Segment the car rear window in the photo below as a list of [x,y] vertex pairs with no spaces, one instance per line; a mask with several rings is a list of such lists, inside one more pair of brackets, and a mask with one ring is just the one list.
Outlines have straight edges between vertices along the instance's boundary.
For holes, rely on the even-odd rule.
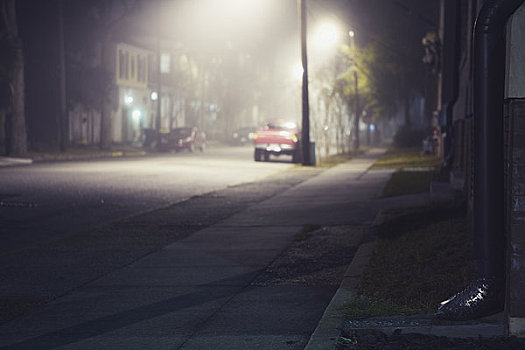
[[278,121],[274,122],[269,122],[267,125],[268,129],[273,130],[294,130],[297,128],[297,124],[295,122],[291,121]]
[[172,133],[177,136],[190,136],[191,134],[191,128],[177,128],[172,130]]

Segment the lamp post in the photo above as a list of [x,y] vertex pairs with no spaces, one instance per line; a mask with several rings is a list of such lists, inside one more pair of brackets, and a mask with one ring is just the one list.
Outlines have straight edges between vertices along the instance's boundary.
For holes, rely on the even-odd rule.
[[157,4],[157,34],[156,43],[157,73],[158,71],[157,80],[157,103],[155,123],[155,127],[157,134],[156,140],[157,147],[160,147],[161,141],[161,133],[160,135],[161,127],[161,113],[162,109],[161,103],[162,103],[161,99],[162,89],[162,82],[161,53],[161,20],[160,22],[161,15],[160,0]]
[[356,151],[358,150],[360,146],[359,129],[359,121],[360,113],[359,108],[360,110],[359,101],[358,80],[357,70],[354,70],[355,92],[355,112],[354,127],[355,133],[354,146],[354,150]]
[[[354,150],[357,151],[360,146],[359,127],[360,113],[361,115],[360,108],[359,98],[358,81],[357,67],[356,65],[355,58],[351,58],[354,66],[353,76],[354,74],[354,85],[355,95],[354,106],[355,110],[354,127],[354,135],[355,133],[354,142]],[[355,30],[349,30],[348,34],[350,38],[350,46],[355,55]]]
[[302,88],[302,126],[301,130],[302,158],[302,166],[309,166],[313,165],[312,162],[310,148],[310,135],[309,112],[308,81],[307,54],[307,37],[306,32],[307,28],[306,15],[306,0],[298,0],[299,24],[300,28],[301,48],[301,54],[303,71]]

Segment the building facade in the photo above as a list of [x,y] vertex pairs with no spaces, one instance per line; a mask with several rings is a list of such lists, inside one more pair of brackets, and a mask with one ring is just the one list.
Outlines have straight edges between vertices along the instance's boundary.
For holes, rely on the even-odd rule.
[[[525,85],[525,6],[522,1],[441,0],[440,40],[442,44],[438,104],[441,124],[446,128],[445,164],[450,171],[450,182],[456,188],[464,191],[473,221],[477,275],[483,263],[490,268],[491,260],[481,261],[487,255],[501,257],[502,276],[496,276],[503,281],[505,323],[509,335],[525,336]],[[498,81],[484,82],[478,71],[491,71],[504,88],[505,92],[501,97],[489,93],[488,98],[496,98],[496,108],[490,112],[489,118],[497,127],[483,135],[479,131],[485,121],[482,116],[487,113],[480,98],[482,85],[490,86],[497,85]],[[483,68],[480,60],[483,46],[475,36],[494,35],[487,28],[502,27],[501,46],[495,46],[497,51],[487,56],[492,61],[492,55],[505,57],[500,64],[497,60]],[[497,11],[481,13],[482,7],[500,6],[498,10],[511,7],[514,12],[505,25],[500,24],[489,16],[498,15]],[[494,208],[481,219],[477,208],[486,197],[496,198],[498,203],[489,204],[484,208]],[[485,158],[502,159],[496,168],[488,167]],[[488,173],[493,182],[480,187],[483,178],[480,174]],[[484,232],[490,224],[499,216],[502,216],[501,224]],[[476,20],[482,22],[487,27],[476,28]],[[495,187],[499,193],[491,193]],[[501,253],[496,246],[502,246]],[[501,130],[501,135],[493,135]],[[479,19],[484,16],[485,23]]]

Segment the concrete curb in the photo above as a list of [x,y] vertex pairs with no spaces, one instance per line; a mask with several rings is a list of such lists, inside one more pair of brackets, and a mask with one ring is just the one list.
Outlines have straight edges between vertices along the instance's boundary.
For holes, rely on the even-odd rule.
[[89,154],[75,154],[53,155],[35,156],[33,159],[34,162],[65,161],[79,161],[109,158],[135,157],[142,156],[146,156],[148,153],[145,151],[110,151],[106,152]]
[[0,167],[3,166],[9,166],[26,164],[30,164],[34,161],[32,159],[26,158],[5,157],[0,157]]
[[336,344],[337,340],[340,335],[343,324],[343,311],[345,303],[355,298],[355,290],[359,281],[360,277],[368,265],[375,245],[375,241],[365,243],[360,245],[351,263],[346,271],[340,286],[325,311],[313,334],[311,336],[304,350],[325,349],[332,349]]
[[[368,265],[373,254],[376,242],[375,240],[360,245],[351,263],[345,273],[340,286],[329,304],[304,350],[331,349],[335,348],[340,338],[342,329],[361,330],[372,329],[389,335],[396,331],[404,334],[413,333],[454,338],[471,338],[505,336],[506,330],[500,314],[469,322],[434,322],[434,315],[424,315],[381,317],[355,321],[345,321],[343,316],[344,304],[355,298],[357,287],[361,277]],[[384,213],[379,211],[370,227],[372,228],[382,223],[385,218]]]

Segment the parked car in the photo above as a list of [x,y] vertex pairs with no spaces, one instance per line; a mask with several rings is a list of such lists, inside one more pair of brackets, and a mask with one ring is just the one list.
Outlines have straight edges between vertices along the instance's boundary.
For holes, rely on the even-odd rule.
[[197,149],[204,151],[206,143],[206,136],[204,132],[200,131],[195,127],[179,127],[175,128],[168,132],[161,132],[160,139],[160,149],[164,151],[169,151],[173,150],[178,152],[179,151],[186,149],[191,152]]
[[280,156],[281,155],[292,155],[292,162],[296,163],[300,161],[300,148],[299,144],[300,140],[300,131],[297,122],[292,120],[277,119],[268,121],[264,124],[263,128],[257,131],[254,136],[254,161],[268,161],[270,155]]
[[258,128],[256,127],[242,127],[233,132],[232,136],[232,140],[233,144],[240,145],[244,145],[253,142],[254,136]]

